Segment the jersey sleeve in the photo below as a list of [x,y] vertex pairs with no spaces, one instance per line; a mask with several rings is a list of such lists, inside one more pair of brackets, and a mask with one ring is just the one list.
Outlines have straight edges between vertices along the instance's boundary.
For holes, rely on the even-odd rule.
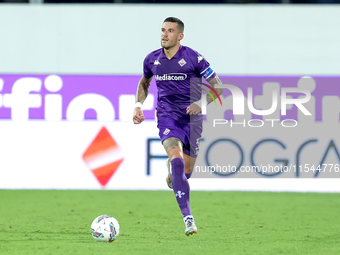
[[152,77],[153,75],[152,71],[149,64],[149,60],[148,56],[144,59],[143,66],[143,74],[146,79],[147,77],[147,79]]
[[201,77],[205,78],[208,82],[209,81],[215,77],[216,75],[215,71],[210,67],[210,64],[202,55],[195,51],[196,57],[196,59],[193,59],[194,67],[197,73],[199,73]]

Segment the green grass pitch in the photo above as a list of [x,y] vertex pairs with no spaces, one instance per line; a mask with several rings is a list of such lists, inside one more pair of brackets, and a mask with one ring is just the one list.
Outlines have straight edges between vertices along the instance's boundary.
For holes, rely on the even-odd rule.
[[[143,254],[196,254],[262,254],[340,254],[340,194],[297,193],[237,192],[191,192],[191,204],[199,234],[187,237],[184,233],[184,224],[173,193],[169,191],[104,191],[10,190],[0,190],[0,254],[41,254],[45,255],[52,254]],[[108,214],[117,218],[121,227],[119,237],[112,243],[97,243],[91,235],[90,226],[94,218],[102,214]]]

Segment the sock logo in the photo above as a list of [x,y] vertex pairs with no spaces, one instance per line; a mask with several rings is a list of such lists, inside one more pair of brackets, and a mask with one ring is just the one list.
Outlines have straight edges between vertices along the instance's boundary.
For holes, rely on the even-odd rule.
[[179,198],[183,198],[181,197],[185,195],[185,193],[179,190],[178,192],[177,190],[176,197],[178,196]]

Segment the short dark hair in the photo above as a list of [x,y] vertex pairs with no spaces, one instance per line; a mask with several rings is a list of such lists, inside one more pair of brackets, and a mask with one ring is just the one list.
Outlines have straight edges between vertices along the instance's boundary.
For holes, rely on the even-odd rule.
[[169,22],[176,23],[180,32],[183,33],[184,31],[184,24],[180,19],[173,17],[169,17],[165,19],[163,23],[165,22]]

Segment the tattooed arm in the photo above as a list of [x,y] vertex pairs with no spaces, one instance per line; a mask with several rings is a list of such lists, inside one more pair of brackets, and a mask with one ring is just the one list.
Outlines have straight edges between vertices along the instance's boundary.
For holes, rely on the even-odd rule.
[[134,124],[139,124],[143,121],[145,120],[141,107],[145,100],[148,94],[149,89],[152,78],[145,78],[143,75],[140,81],[137,88],[136,97],[136,103],[133,116],[133,120]]

